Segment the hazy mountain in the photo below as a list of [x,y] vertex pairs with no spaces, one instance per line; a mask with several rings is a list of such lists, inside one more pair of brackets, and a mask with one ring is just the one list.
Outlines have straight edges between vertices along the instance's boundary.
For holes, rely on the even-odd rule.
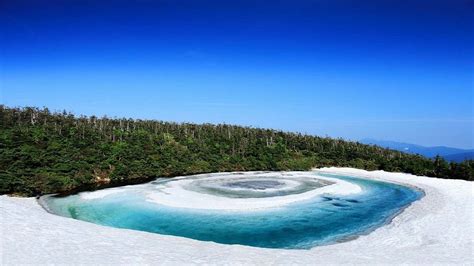
[[471,152],[460,153],[447,155],[443,156],[446,160],[457,162],[459,162],[463,161],[467,159],[471,159],[472,161],[474,158],[474,151],[469,151]]
[[467,159],[474,159],[474,149],[462,149],[443,146],[427,147],[419,145],[407,143],[391,141],[387,141],[371,139],[363,139],[359,141],[365,144],[369,144],[376,145],[413,154],[419,154],[428,157],[432,158],[439,154],[439,155],[444,157],[447,160],[458,162]]

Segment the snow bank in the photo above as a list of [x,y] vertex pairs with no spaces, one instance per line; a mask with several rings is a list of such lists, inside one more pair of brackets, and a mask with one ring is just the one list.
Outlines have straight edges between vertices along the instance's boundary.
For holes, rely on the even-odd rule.
[[91,199],[97,199],[102,198],[106,196],[122,192],[124,192],[125,191],[117,188],[108,188],[110,189],[105,189],[89,192],[83,192],[79,193],[79,195],[81,198],[90,200]]
[[371,172],[347,168],[327,168],[319,170],[329,173],[340,173],[361,176],[416,186],[424,190],[427,196],[409,206],[389,224],[355,240],[333,245],[316,247],[310,250],[294,250],[266,249],[235,245],[225,245],[171,236],[160,235],[137,231],[107,227],[49,214],[40,207],[34,198],[16,198],[0,196],[0,265],[37,264],[157,264],[178,265],[201,264],[243,264],[260,265],[293,264],[307,265],[322,264],[462,264],[473,265],[474,231],[474,183],[460,180],[445,180],[379,171]]

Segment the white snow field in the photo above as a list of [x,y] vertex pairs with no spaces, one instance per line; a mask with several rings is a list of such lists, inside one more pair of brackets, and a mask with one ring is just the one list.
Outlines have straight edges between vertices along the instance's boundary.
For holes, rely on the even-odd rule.
[[368,264],[417,264],[421,265],[446,264],[474,265],[474,182],[458,180],[447,180],[378,171],[371,172],[348,168],[323,168],[315,171],[353,175],[411,185],[423,189],[427,195],[420,200],[415,202],[394,218],[390,224],[383,226],[368,234],[346,242],[325,246],[318,246],[308,250],[267,249],[236,245],[227,245],[184,238],[102,226],[68,218],[53,215],[47,212],[32,198],[19,198],[0,195],[0,265],[39,264],[144,264],[177,265],[207,264],[228,265],[263,265]]

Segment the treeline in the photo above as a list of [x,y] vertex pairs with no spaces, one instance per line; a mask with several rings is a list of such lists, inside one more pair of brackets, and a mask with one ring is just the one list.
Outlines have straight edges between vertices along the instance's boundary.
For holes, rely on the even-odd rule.
[[0,104],[0,193],[20,194],[29,196],[50,193],[89,189],[96,187],[142,182],[152,178],[221,171],[276,170],[307,170],[313,167],[334,166],[342,166],[373,170],[377,169],[446,178],[473,180],[473,161],[466,161],[462,163],[448,163],[440,157],[433,160],[417,155],[412,155],[379,147],[341,140],[280,131],[222,124],[217,125],[207,124],[173,123],[160,121],[117,118],[76,116],[67,112],[58,113],[43,109],[29,107],[23,108],[10,108]]

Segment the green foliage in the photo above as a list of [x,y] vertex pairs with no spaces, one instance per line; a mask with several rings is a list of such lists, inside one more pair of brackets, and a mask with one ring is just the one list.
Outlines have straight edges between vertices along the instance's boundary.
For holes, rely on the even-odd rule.
[[378,147],[340,140],[272,130],[227,125],[223,124],[215,125],[178,124],[159,121],[86,117],[76,117],[67,112],[51,113],[48,109],[26,108],[9,108],[2,105],[0,109],[0,194],[13,193],[25,195],[33,195],[87,189],[103,186],[142,182],[156,177],[222,171],[273,170],[307,170],[313,167],[336,166],[343,166],[374,170],[399,171],[422,175],[473,180],[473,161],[466,161],[462,163],[448,163],[440,157],[431,160],[418,155],[411,155]]

